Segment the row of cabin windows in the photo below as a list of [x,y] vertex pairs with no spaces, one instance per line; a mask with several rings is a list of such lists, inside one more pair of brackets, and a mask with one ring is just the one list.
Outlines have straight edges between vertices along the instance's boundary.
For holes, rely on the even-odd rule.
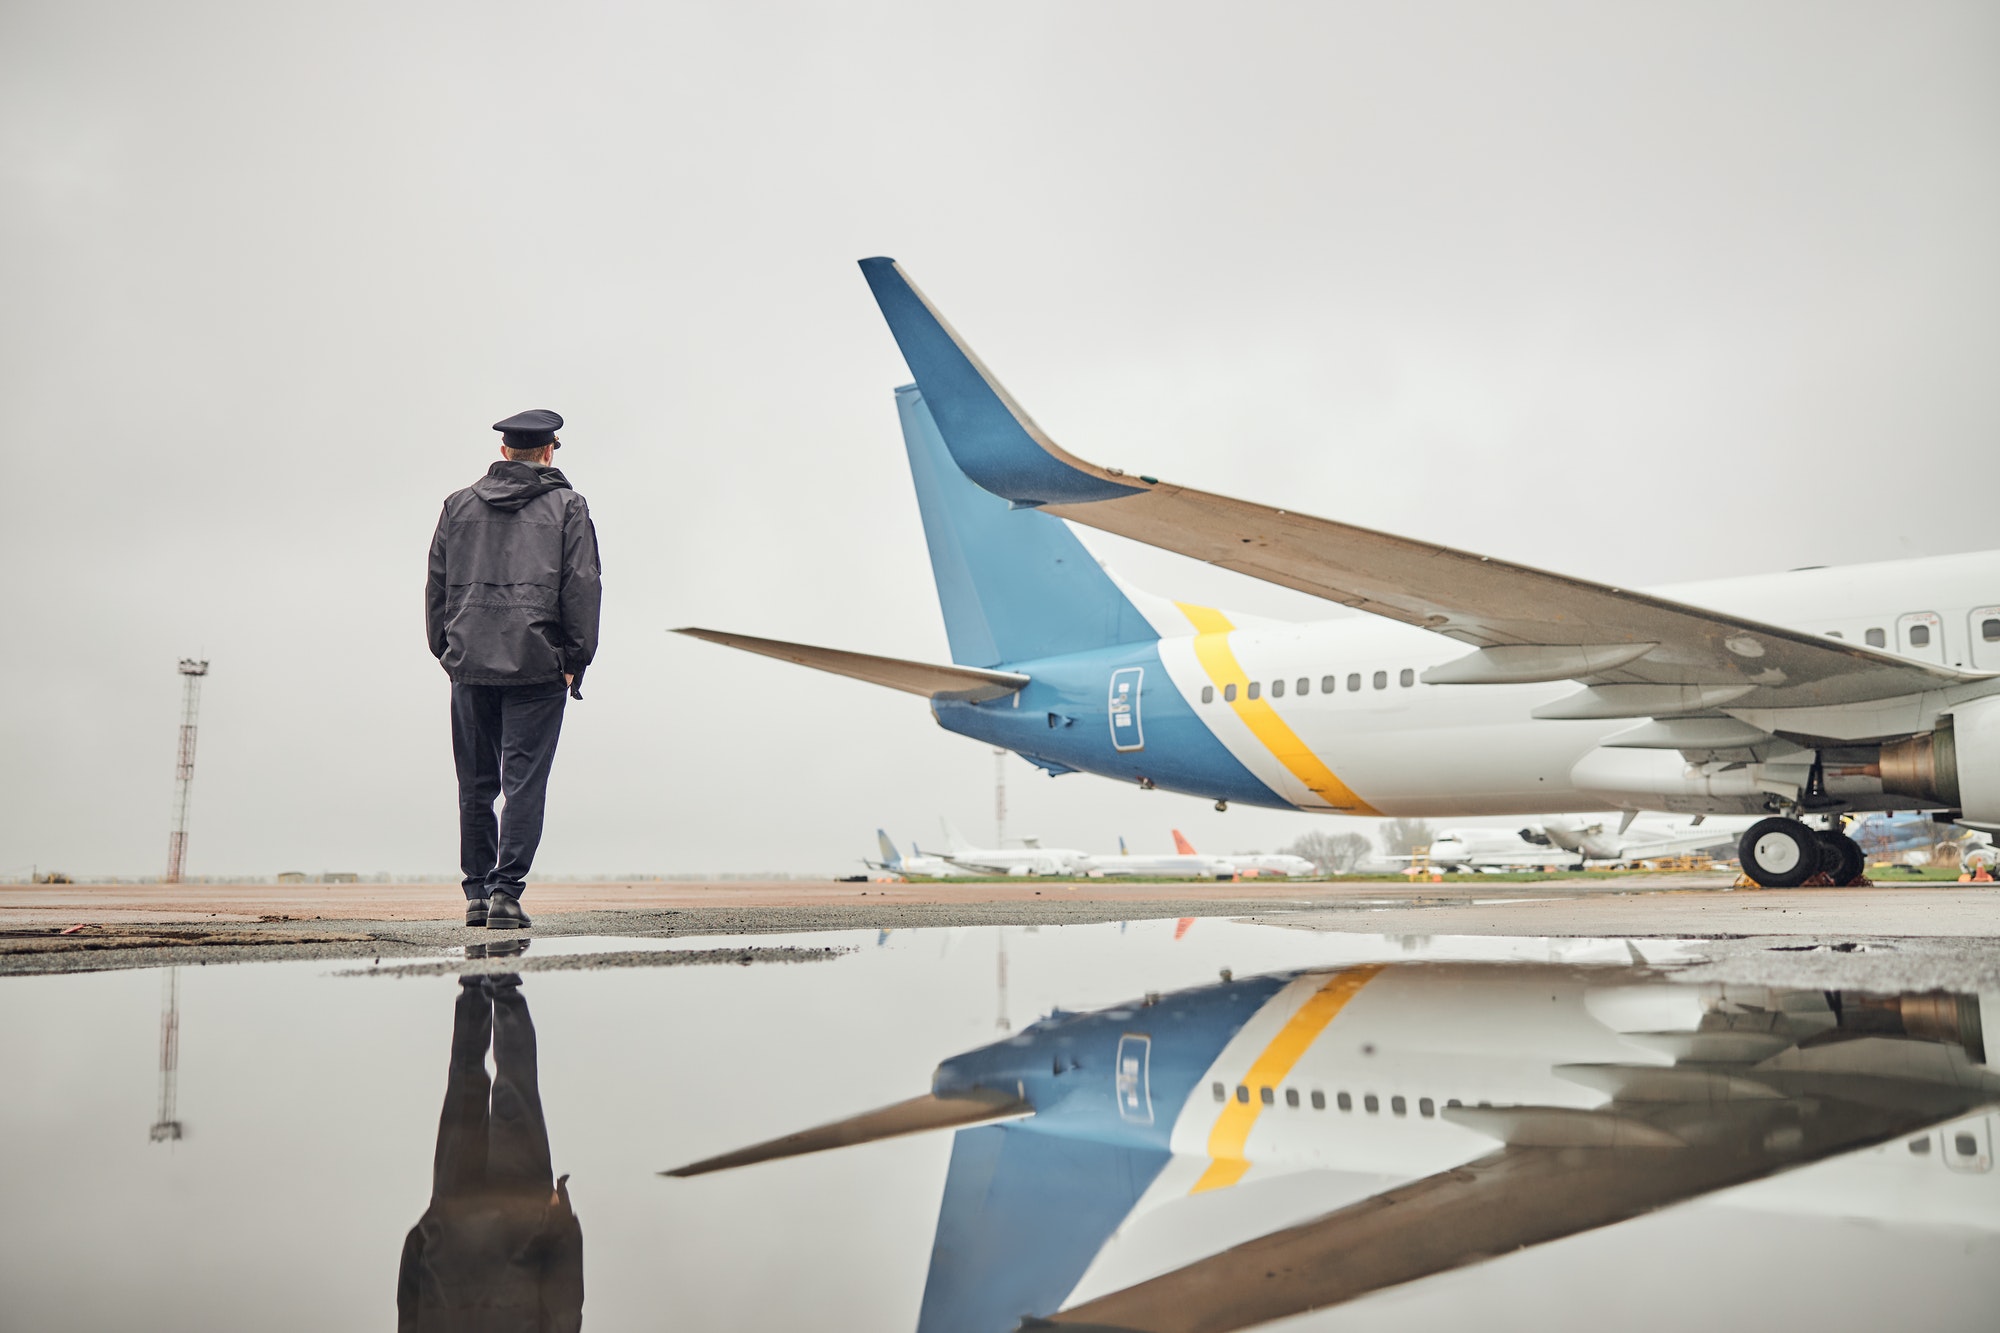
[[[1919,623],[1909,625],[1907,629],[1909,645],[1914,648],[1928,648],[1933,638],[1930,626]],[[1989,617],[1981,620],[1980,631],[1982,640],[1989,643],[2000,643],[2000,617]],[[1864,631],[1864,641],[1868,647],[1886,648],[1888,643],[1887,632],[1882,628],[1869,628]],[[1837,630],[1827,632],[1830,637],[1844,638],[1844,634]]]
[[[1312,678],[1299,676],[1289,687],[1296,696],[1306,696],[1312,693]],[[1329,674],[1320,678],[1319,692],[1324,694],[1338,693],[1340,677]],[[1397,675],[1398,686],[1405,688],[1413,687],[1416,682],[1415,669],[1403,668]],[[1346,689],[1352,693],[1363,690],[1363,673],[1355,672],[1346,675]],[[1269,682],[1270,697],[1281,698],[1287,694],[1288,682],[1282,678]],[[1389,689],[1389,672],[1376,670],[1372,675],[1372,687],[1377,690]],[[1252,700],[1261,698],[1264,688],[1263,681],[1250,681],[1245,687],[1245,697]],[[1238,684],[1230,683],[1223,686],[1222,697],[1225,702],[1234,702],[1238,696]],[[1215,702],[1216,690],[1212,684],[1202,687],[1201,700],[1204,704]]]
[[[1393,1095],[1388,1099],[1389,1111],[1396,1116],[1406,1116],[1410,1109],[1408,1101],[1403,1095]],[[1434,1118],[1438,1106],[1430,1096],[1417,1099],[1416,1109],[1421,1118]],[[1381,1099],[1375,1093],[1365,1093],[1360,1102],[1366,1114],[1379,1114],[1382,1108]],[[1269,1086],[1260,1086],[1255,1093],[1262,1105],[1273,1106],[1278,1101],[1279,1090]],[[1350,1092],[1342,1091],[1336,1094],[1334,1104],[1340,1112],[1353,1112],[1355,1103]],[[1306,1097],[1313,1110],[1324,1110],[1328,1105],[1324,1090],[1312,1089]],[[1301,1093],[1295,1086],[1282,1089],[1284,1104],[1292,1108],[1301,1107]],[[1232,1095],[1226,1084],[1218,1081],[1212,1083],[1212,1096],[1217,1103],[1227,1102]],[[1233,1096],[1238,1103],[1249,1104],[1253,1091],[1248,1085],[1236,1085]],[[1464,1102],[1454,1097],[1444,1104],[1448,1107],[1461,1107]],[[1491,1102],[1480,1102],[1479,1106],[1490,1106]]]

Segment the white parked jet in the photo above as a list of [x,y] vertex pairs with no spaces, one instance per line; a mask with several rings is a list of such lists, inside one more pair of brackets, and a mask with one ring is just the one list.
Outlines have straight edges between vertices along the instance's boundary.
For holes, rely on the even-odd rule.
[[884,859],[878,861],[863,860],[870,868],[883,870],[894,874],[913,875],[937,878],[958,876],[965,873],[943,857],[923,854],[913,843],[913,854],[907,857],[902,856],[884,830],[877,829],[878,845]]
[[[696,629],[695,636],[926,696],[944,728],[1016,751],[1053,774],[1083,771],[1228,802],[1351,814],[1454,818],[1632,810],[1755,816],[1738,847],[1747,873],[1764,885],[1797,886],[1823,870],[1841,884],[1860,876],[1862,849],[1830,821],[1846,811],[1933,810],[1978,827],[2000,827],[2000,551],[1724,580],[1650,592],[1603,584],[1191,488],[1084,460],[1061,449],[1010,396],[891,259],[862,262],[862,270],[917,382],[896,393],[954,665],[937,665]],[[1223,610],[1149,596],[1116,582],[1059,519],[1168,549],[1369,614],[1309,624],[1254,624]]]
[[1088,858],[1088,873],[1105,876],[1172,877],[1199,879],[1234,880],[1238,868],[1228,859],[1185,851],[1169,854],[1129,853],[1122,835],[1119,840],[1120,853],[1115,856],[1092,856]]
[[1581,862],[1576,852],[1557,845],[1538,829],[1526,828],[1518,832],[1492,828],[1467,827],[1445,829],[1435,835],[1427,852],[1432,866],[1448,869],[1536,869],[1553,866],[1580,868]]
[[1078,850],[1040,847],[1035,838],[1024,838],[1021,848],[978,848],[969,843],[948,820],[940,820],[948,845],[941,858],[964,871],[995,875],[1065,876],[1087,874],[1092,858]]
[[[1288,877],[1310,876],[1316,873],[1316,867],[1305,858],[1283,853],[1230,853],[1224,858],[1232,864],[1240,876],[1279,875]],[[1177,850],[1186,855],[1198,855],[1189,841],[1179,829],[1173,829],[1172,834]]]
[[1573,816],[1553,816],[1543,821],[1543,829],[1553,842],[1592,861],[1630,863],[1648,859],[1705,853],[1722,857],[1733,856],[1742,834],[1756,821],[1746,817],[1668,819],[1644,816],[1619,822]]

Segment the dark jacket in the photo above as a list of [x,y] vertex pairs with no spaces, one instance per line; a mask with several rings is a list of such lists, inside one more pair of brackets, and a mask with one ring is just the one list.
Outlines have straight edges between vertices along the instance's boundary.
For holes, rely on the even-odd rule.
[[578,1333],[584,1298],[581,1230],[568,1199],[565,1176],[552,1193],[545,1184],[539,1197],[499,1194],[435,1201],[406,1237],[399,1272],[397,1297],[399,1333]]
[[503,460],[494,462],[483,479],[447,498],[429,552],[426,611],[429,647],[455,683],[480,685],[520,685],[559,680],[565,672],[580,677],[597,648],[601,591],[597,541],[586,503],[557,468]]

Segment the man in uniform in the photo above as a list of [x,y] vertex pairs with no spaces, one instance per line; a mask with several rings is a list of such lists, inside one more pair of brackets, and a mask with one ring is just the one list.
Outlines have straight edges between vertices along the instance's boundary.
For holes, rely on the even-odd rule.
[[[425,605],[429,647],[451,679],[452,734],[459,793],[461,858],[467,925],[503,929],[530,926],[519,899],[542,833],[546,789],[567,696],[581,700],[581,679],[597,648],[601,573],[595,533],[585,501],[551,462],[564,419],[552,410],[530,410],[494,424],[502,439],[499,458],[480,481],[447,497],[430,549]],[[504,816],[496,820],[494,802],[504,794]]]

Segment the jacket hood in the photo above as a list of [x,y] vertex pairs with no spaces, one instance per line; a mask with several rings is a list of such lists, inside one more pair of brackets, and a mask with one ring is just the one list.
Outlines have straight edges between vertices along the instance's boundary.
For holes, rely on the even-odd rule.
[[487,504],[506,511],[517,511],[541,494],[557,489],[571,489],[570,484],[560,470],[552,466],[542,467],[511,460],[498,460],[491,464],[487,474],[470,488],[475,495]]

